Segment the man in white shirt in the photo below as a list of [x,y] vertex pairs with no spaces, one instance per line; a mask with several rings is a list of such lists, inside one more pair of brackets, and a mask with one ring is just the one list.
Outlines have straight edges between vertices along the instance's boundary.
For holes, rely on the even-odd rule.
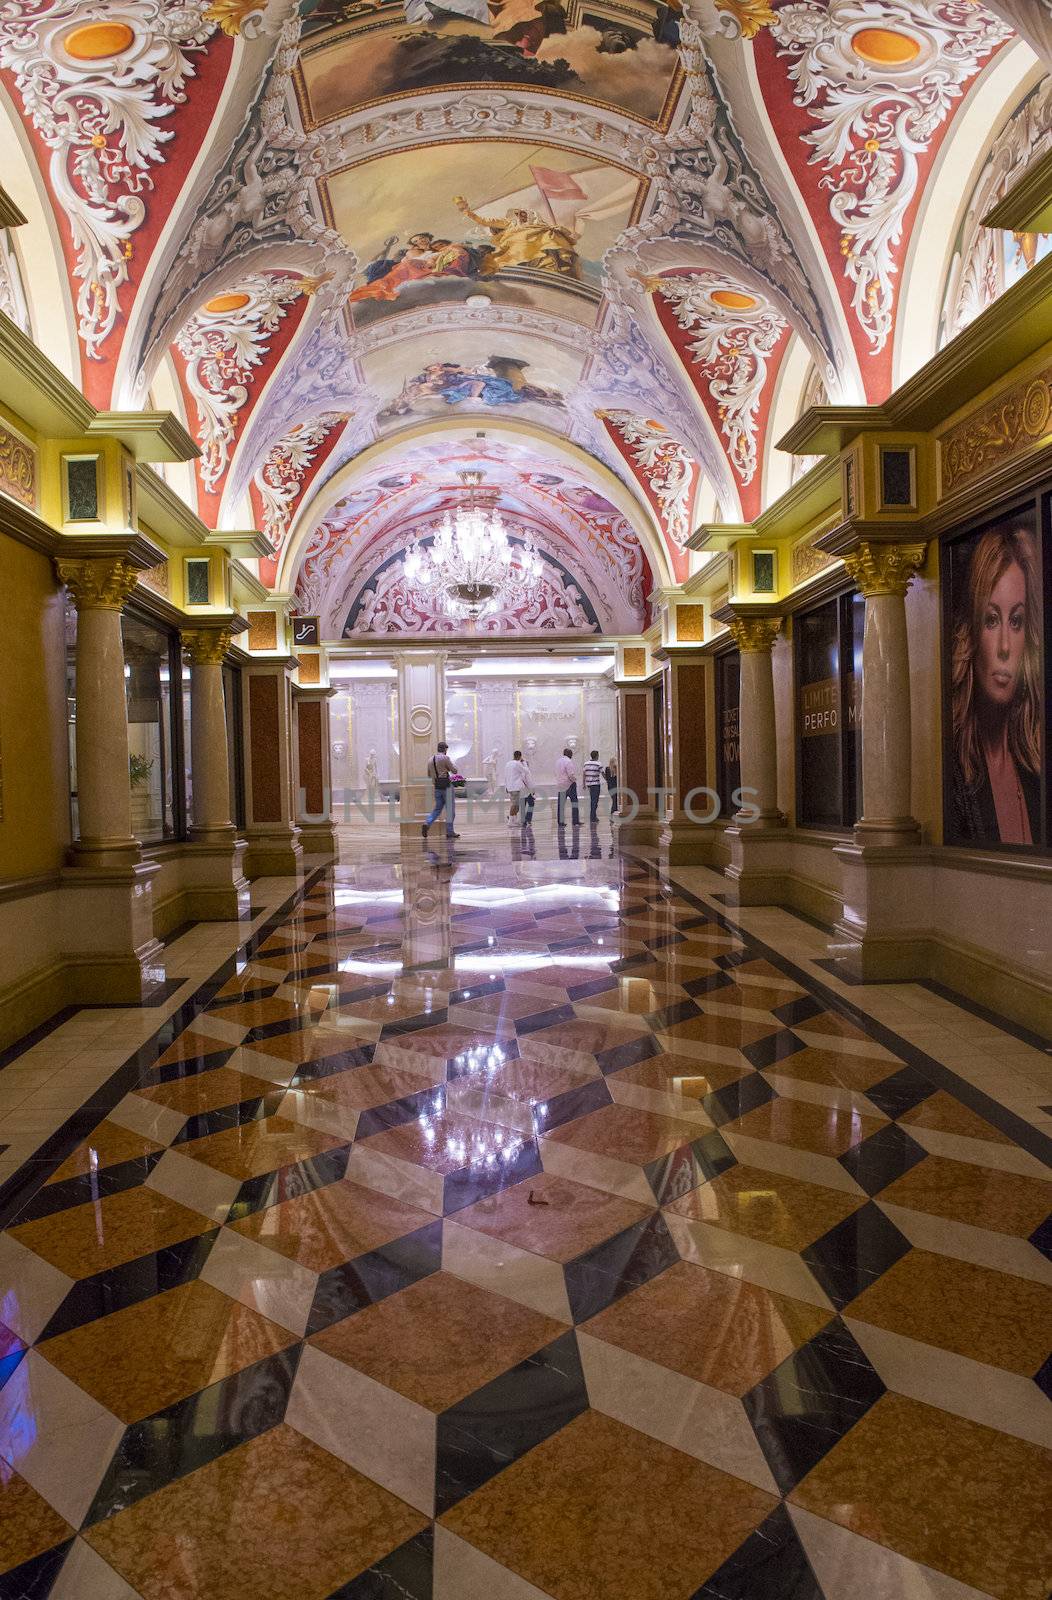
[[578,827],[580,822],[576,773],[573,763],[572,750],[567,746],[556,763],[555,774],[558,792],[557,797],[557,827],[564,827],[564,809],[566,798],[570,799],[572,827]]
[[598,816],[598,806],[601,792],[602,780],[602,767],[598,758],[599,754],[598,750],[591,750],[590,759],[584,764],[583,773],[583,780],[589,799],[589,819],[590,825],[596,825]]
[[511,760],[507,762],[505,770],[505,785],[509,799],[509,823],[519,822],[524,827],[531,826],[534,802],[528,765],[523,758],[521,751],[516,749]]

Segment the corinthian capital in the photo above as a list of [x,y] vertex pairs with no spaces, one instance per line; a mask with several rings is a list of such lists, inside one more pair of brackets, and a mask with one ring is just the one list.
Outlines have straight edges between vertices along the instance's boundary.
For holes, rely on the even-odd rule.
[[781,628],[783,619],[779,617],[745,617],[737,616],[728,623],[729,630],[741,653],[764,653],[770,651]]
[[74,560],[60,559],[55,562],[58,579],[69,589],[78,612],[88,609],[121,610],[134,589],[139,575],[139,568],[122,557],[100,557]]
[[893,544],[872,544],[864,540],[852,551],[843,556],[846,572],[865,597],[888,595],[904,596],[910,583],[923,563],[926,547],[925,543]]
[[222,663],[234,636],[232,628],[219,628],[182,630],[181,635],[182,645],[193,665],[216,665]]

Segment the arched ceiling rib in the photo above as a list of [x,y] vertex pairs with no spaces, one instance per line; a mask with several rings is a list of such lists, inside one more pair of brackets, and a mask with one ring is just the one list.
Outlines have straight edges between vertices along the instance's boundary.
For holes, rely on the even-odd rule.
[[[983,202],[1046,129],[1052,0],[691,0],[684,14],[666,0],[613,0],[594,11],[564,0],[160,0],[9,0],[0,13],[0,84],[24,131],[2,131],[21,183],[49,194],[55,220],[54,245],[38,223],[0,250],[0,305],[15,303],[14,273],[33,279],[32,251],[57,257],[70,294],[84,391],[100,406],[146,405],[156,373],[175,374],[203,456],[195,469],[196,510],[215,527],[262,525],[273,545],[262,579],[289,588],[302,577],[303,554],[341,503],[340,559],[360,563],[367,531],[342,524],[370,472],[450,485],[453,460],[472,431],[532,453],[534,479],[579,477],[629,526],[657,587],[685,578],[691,563],[683,548],[703,504],[731,520],[755,518],[797,467],[771,467],[773,436],[811,397],[873,402],[887,395],[903,339],[931,349],[1044,247],[1021,247],[1011,263],[977,221]],[[957,234],[935,289],[929,252],[911,248],[914,226],[950,216]],[[536,482],[502,485],[523,520],[565,541],[557,512],[539,503]],[[565,563],[596,619],[606,602],[586,552]],[[982,171],[953,151],[984,119],[992,138]],[[985,249],[994,267],[969,273]]]

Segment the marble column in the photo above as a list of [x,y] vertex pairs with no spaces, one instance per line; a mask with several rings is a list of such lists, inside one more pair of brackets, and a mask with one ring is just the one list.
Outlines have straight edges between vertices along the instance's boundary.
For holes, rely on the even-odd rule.
[[255,657],[243,672],[246,790],[246,836],[248,844],[244,868],[249,880],[262,876],[294,876],[301,869],[303,850],[299,839],[293,783],[293,715],[291,675],[298,665],[296,656]]
[[137,582],[138,568],[120,557],[57,561],[58,578],[67,587],[77,611],[76,682],[76,744],[79,835],[73,854],[79,863],[101,866],[139,860],[139,844],[132,835],[127,705],[121,620],[121,611]]
[[191,665],[190,689],[192,814],[185,874],[187,916],[201,920],[235,920],[248,902],[248,885],[242,868],[246,845],[238,838],[231,817],[228,740],[222,663],[234,635],[229,626],[197,626],[182,632],[182,643]]
[[865,613],[861,707],[862,753],[862,815],[855,828],[855,840],[861,845],[909,845],[919,842],[919,825],[911,814],[911,717],[909,661],[905,609],[905,592],[924,560],[925,544],[873,544],[864,542],[843,557],[846,570],[865,598]]
[[421,822],[431,808],[433,793],[432,785],[427,776],[427,764],[438,743],[445,739],[445,652],[415,651],[401,653],[394,658],[398,676],[398,697],[400,829],[409,836],[418,835]]
[[726,874],[736,886],[740,904],[776,903],[784,897],[786,866],[784,817],[779,810],[777,795],[777,744],[772,649],[782,625],[781,616],[733,616],[728,627],[740,652],[740,749],[742,806],[724,835],[732,856]]
[[925,939],[917,931],[931,924],[933,885],[917,821],[911,816],[911,718],[909,665],[904,594],[925,559],[923,542],[861,541],[843,556],[845,567],[865,597],[862,693],[862,816],[855,826],[853,841],[834,850],[841,867],[842,910],[829,951],[845,974],[868,981],[903,980],[928,976]]
[[76,741],[79,835],[71,851],[71,864],[63,873],[66,968],[64,973],[68,1003],[115,1002],[138,1003],[163,974],[161,946],[153,931],[153,882],[159,867],[142,859],[139,842],[132,836],[127,708],[121,618],[122,608],[135,586],[141,565],[124,555],[108,553],[93,557],[77,555],[56,560],[57,577],[68,589],[77,611],[76,686],[77,708]]
[[330,703],[337,691],[332,687],[314,688],[295,687],[293,691],[296,723],[296,773],[297,819],[301,842],[306,854],[334,856],[339,852],[333,815],[330,719]]

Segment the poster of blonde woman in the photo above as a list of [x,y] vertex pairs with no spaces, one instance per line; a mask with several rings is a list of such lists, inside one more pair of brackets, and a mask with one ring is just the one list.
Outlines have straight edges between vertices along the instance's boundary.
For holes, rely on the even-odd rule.
[[1044,682],[1042,620],[1042,576],[1034,509],[1027,508],[950,545],[948,634],[951,713],[946,842],[959,844],[1029,846],[1043,843],[1041,778],[1044,755]]

